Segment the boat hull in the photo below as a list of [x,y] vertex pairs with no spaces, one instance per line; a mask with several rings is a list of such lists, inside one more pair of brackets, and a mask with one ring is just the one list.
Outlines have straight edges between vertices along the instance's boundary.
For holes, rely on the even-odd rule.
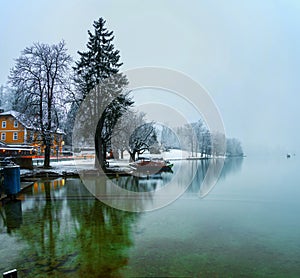
[[173,164],[167,163],[164,161],[159,162],[147,161],[139,161],[131,164],[130,165],[135,171],[147,173],[152,173],[167,172],[171,172],[172,170]]

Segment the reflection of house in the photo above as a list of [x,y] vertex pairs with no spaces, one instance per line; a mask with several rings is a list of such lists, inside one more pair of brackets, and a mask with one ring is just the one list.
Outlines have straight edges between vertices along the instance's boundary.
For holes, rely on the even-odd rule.
[[[18,112],[12,110],[6,112],[0,111],[0,129],[0,140],[9,146],[21,147],[28,146],[32,146],[37,152],[37,154],[42,154],[44,151],[44,144],[39,130],[36,123],[28,122],[24,116]],[[63,144],[63,132],[57,131],[51,134],[52,138],[52,145],[51,150],[52,154],[57,154],[62,152]]]

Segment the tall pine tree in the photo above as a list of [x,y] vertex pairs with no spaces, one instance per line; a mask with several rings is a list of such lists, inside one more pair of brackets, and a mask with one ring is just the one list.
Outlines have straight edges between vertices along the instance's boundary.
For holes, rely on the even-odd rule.
[[[78,53],[80,57],[76,64],[75,71],[76,75],[75,80],[80,96],[81,101],[85,100],[92,91],[96,92],[95,99],[91,100],[91,117],[98,115],[100,113],[99,121],[95,130],[94,139],[96,158],[95,163],[96,167],[100,167],[105,168],[105,162],[107,149],[110,142],[113,130],[118,120],[132,103],[128,95],[125,91],[125,88],[128,83],[127,78],[118,71],[121,66],[119,51],[115,49],[112,42],[114,38],[113,33],[105,28],[105,20],[101,18],[97,21],[93,21],[94,33],[88,30],[89,39],[87,45],[87,51]],[[89,125],[85,121],[84,125]]]

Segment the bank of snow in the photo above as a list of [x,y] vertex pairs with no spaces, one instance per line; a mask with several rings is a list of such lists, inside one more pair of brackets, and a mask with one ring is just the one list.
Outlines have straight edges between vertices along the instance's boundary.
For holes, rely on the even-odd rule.
[[[51,161],[51,169],[44,169],[41,167],[37,167],[32,170],[21,169],[21,176],[28,176],[51,175],[56,176],[73,175],[71,174],[78,175],[78,171],[94,170],[94,159],[88,158],[90,159],[75,159],[65,160]],[[185,151],[177,149],[171,149],[170,151],[164,152],[160,154],[155,154],[145,153],[139,156],[157,158],[162,158],[166,160],[183,160],[191,157],[190,152]],[[109,169],[116,171],[123,171],[127,172],[130,170],[129,165],[129,153],[124,153],[124,159],[112,159],[108,160],[109,164]],[[200,153],[196,155],[200,158]]]

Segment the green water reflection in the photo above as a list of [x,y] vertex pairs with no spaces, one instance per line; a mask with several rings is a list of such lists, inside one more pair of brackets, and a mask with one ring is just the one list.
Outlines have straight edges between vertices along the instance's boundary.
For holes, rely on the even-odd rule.
[[[185,176],[194,175],[194,180],[184,195],[172,204],[159,210],[149,213],[133,213],[120,211],[105,205],[91,195],[79,179],[37,181],[17,202],[4,204],[0,208],[0,273],[17,267],[20,277],[167,277],[241,277],[296,277],[300,272],[300,239],[300,224],[297,216],[300,206],[296,201],[300,194],[300,190],[295,184],[295,180],[299,179],[299,172],[290,164],[288,168],[284,160],[277,175],[270,177],[274,167],[269,164],[232,159],[226,161],[219,182],[206,198],[199,199],[198,194],[210,161],[194,161],[184,162],[182,174],[175,176],[178,164],[174,166],[174,175],[164,174],[160,177],[138,180],[126,177],[118,179],[119,185],[134,190],[141,188],[153,190],[148,194],[153,194],[173,178],[176,187],[184,186]],[[284,197],[281,193],[283,182],[287,191]],[[103,186],[107,186],[107,180],[103,180]]]
[[[10,255],[9,246],[4,246],[7,250],[1,253],[1,257],[6,257],[6,265],[1,265],[0,270],[2,271],[16,267],[22,277],[42,277],[46,276],[61,277],[69,276],[76,277],[96,277],[101,273],[102,277],[118,276],[118,270],[128,263],[127,250],[132,244],[130,233],[132,224],[138,215],[115,210],[104,205],[90,195],[78,179],[66,181],[64,186],[53,189],[53,183],[62,183],[62,181],[42,181],[35,184],[42,191],[24,194],[23,209],[20,211],[20,202],[6,204],[2,209],[2,230],[1,241],[5,240],[9,236],[14,238],[13,245],[19,250],[18,254]],[[3,233],[5,224],[7,228],[8,234]],[[11,213],[12,209],[16,213]]]

